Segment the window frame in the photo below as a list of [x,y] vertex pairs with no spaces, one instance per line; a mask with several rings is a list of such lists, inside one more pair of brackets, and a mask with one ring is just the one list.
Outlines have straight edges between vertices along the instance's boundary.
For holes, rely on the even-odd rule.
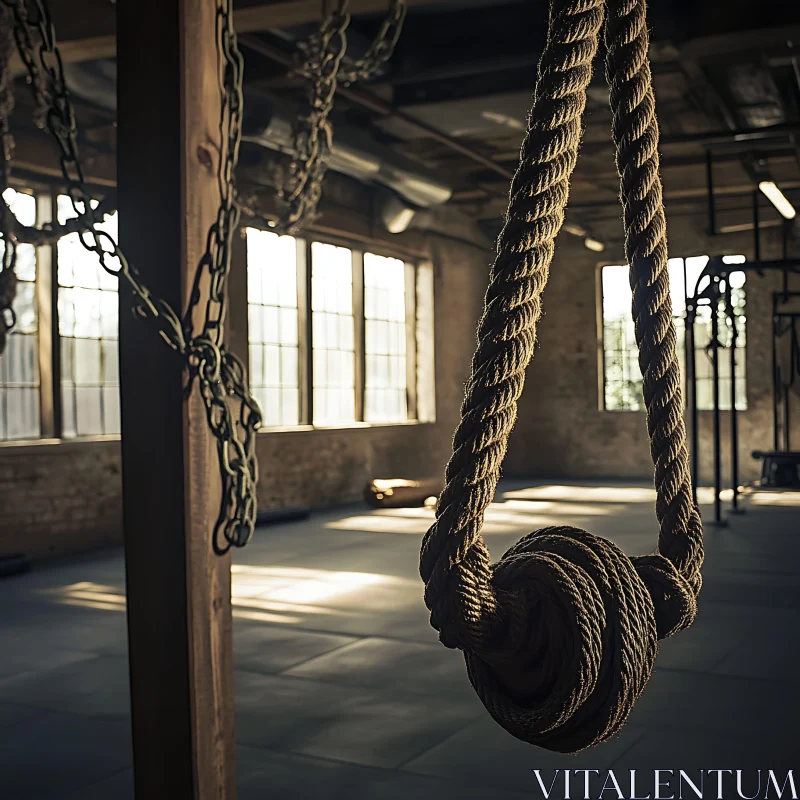
[[[297,237],[297,284],[299,421],[297,425],[262,427],[263,432],[336,429],[395,426],[434,422],[434,418],[421,420],[419,416],[420,348],[417,340],[419,321],[417,292],[421,266],[430,262],[424,254],[382,242],[325,232],[311,231]],[[355,363],[355,418],[354,422],[314,425],[313,420],[313,340],[311,302],[311,246],[314,241],[349,249],[352,254]],[[401,260],[405,266],[406,401],[407,413],[405,420],[382,422],[365,422],[366,354],[364,305],[364,270],[363,257],[365,252]],[[44,443],[116,440],[121,434],[80,435],[64,438],[63,430],[62,372],[58,306],[58,246],[54,243],[36,247],[36,272],[34,293],[37,312],[39,435],[35,438],[0,440],[0,448]],[[36,198],[36,223],[39,227],[56,219],[57,198],[62,190],[51,185],[32,183],[12,187]],[[249,366],[249,326],[245,285],[245,324],[248,370]],[[274,233],[269,227],[250,224],[246,226]],[[244,266],[246,276],[246,248],[242,248],[244,255]],[[431,375],[431,388],[436,379]]]
[[[297,244],[298,323],[299,421],[295,426],[263,426],[260,432],[293,431],[306,429],[327,430],[368,427],[379,427],[418,424],[418,398],[417,283],[421,257],[401,248],[396,249],[383,243],[358,240],[333,234],[309,231],[295,237]],[[313,396],[314,388],[312,288],[312,246],[314,242],[345,248],[351,250],[354,334],[354,421],[327,424],[314,422]],[[365,420],[366,360],[364,302],[364,256],[366,252],[379,256],[399,259],[405,264],[405,294],[406,378],[406,419],[386,422],[369,422]],[[269,227],[250,224],[246,226],[274,233]],[[248,328],[248,365],[250,341]]]
[[[40,423],[38,436],[25,439],[0,439],[0,448],[71,442],[111,441],[120,439],[119,433],[64,436],[61,351],[62,343],[59,327],[58,301],[59,297],[58,264],[58,242],[36,246],[36,271],[34,292],[37,318],[37,354],[39,379],[38,394]],[[63,193],[60,187],[32,182],[28,184],[11,184],[16,190],[33,196],[36,201],[36,226],[40,227],[57,219],[57,197]]]

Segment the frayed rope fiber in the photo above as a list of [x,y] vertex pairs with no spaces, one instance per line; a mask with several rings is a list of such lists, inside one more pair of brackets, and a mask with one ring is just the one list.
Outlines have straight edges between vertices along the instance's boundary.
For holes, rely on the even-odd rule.
[[[512,182],[506,222],[499,237],[475,353],[436,520],[423,540],[420,568],[432,624],[445,646],[463,650],[470,682],[494,719],[517,738],[554,751],[575,752],[607,740],[620,730],[652,673],[659,640],[690,626],[696,614],[703,558],[702,525],[692,494],[667,268],[667,243],[658,152],[658,131],[650,69],[644,0],[552,0],[548,40],[540,61],[534,99],[518,168]],[[660,527],[656,553],[629,559],[615,544],[575,527],[550,527],[527,535],[493,565],[479,531],[494,494],[534,345],[544,289],[567,202],[570,178],[578,157],[586,95],[601,29],[605,37],[607,74],[633,301],[632,305],[657,497],[656,514]]]

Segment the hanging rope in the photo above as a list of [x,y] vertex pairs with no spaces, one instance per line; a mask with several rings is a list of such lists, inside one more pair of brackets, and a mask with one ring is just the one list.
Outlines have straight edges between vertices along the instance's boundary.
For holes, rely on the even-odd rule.
[[[649,63],[644,0],[554,0],[551,6],[548,40],[540,61],[537,86],[519,166],[512,182],[506,222],[500,236],[478,332],[478,342],[435,523],[424,537],[420,568],[432,624],[447,647],[463,649],[470,681],[492,716],[515,737],[555,751],[574,752],[606,740],[620,729],[652,673],[658,641],[688,626],[694,620],[703,558],[701,521],[692,494],[668,281],[666,231],[658,157],[658,132]],[[657,494],[656,515],[660,525],[657,553],[629,559],[615,544],[577,528],[562,526],[542,529],[526,536],[493,565],[480,533],[486,508],[492,501],[516,415],[526,368],[532,358],[543,293],[568,197],[569,181],[577,159],[588,84],[606,7],[609,14],[605,24],[606,63],[633,299],[633,311]]]

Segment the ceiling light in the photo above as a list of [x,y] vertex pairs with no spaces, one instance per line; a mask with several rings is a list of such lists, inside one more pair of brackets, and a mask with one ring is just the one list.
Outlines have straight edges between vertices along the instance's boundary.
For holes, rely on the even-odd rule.
[[571,235],[583,237],[587,236],[587,231],[581,226],[574,223],[566,223],[562,226],[564,230]]
[[587,236],[584,240],[584,245],[589,249],[595,252],[602,252],[604,249],[604,243],[591,237]]
[[772,181],[762,181],[757,185],[761,191],[770,201],[784,218],[788,220],[794,219],[796,215],[796,211],[791,202],[785,196],[778,186]]
[[388,232],[395,234],[406,231],[416,212],[411,208],[405,208],[390,219],[386,221],[386,225]]

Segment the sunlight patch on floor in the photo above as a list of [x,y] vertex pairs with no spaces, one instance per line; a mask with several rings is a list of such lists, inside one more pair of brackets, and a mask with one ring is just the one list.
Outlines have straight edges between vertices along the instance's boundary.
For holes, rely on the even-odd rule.
[[655,493],[654,489],[639,487],[605,486],[586,486],[551,484],[504,492],[503,497],[507,499],[522,500],[546,500],[560,502],[619,503],[655,503]]
[[[565,518],[582,518],[608,515],[614,513],[613,507],[600,504],[576,503],[559,503],[548,501],[534,501],[523,499],[507,499],[502,502],[491,504],[487,510],[482,532],[488,534],[508,534],[528,532],[541,527],[565,523]],[[328,522],[324,527],[334,530],[361,531],[383,533],[423,535],[435,520],[434,510],[422,507],[403,509],[381,509],[371,514],[356,515]],[[503,496],[509,498],[512,492]]]
[[[296,624],[302,621],[301,615],[340,615],[346,612],[326,604],[341,603],[348,606],[360,606],[374,590],[387,587],[405,589],[410,585],[417,586],[416,582],[383,574],[286,567],[267,567],[232,565],[232,601],[234,617],[260,621]],[[125,611],[127,598],[118,587],[89,582],[79,582],[44,592],[61,604],[102,610]]]

